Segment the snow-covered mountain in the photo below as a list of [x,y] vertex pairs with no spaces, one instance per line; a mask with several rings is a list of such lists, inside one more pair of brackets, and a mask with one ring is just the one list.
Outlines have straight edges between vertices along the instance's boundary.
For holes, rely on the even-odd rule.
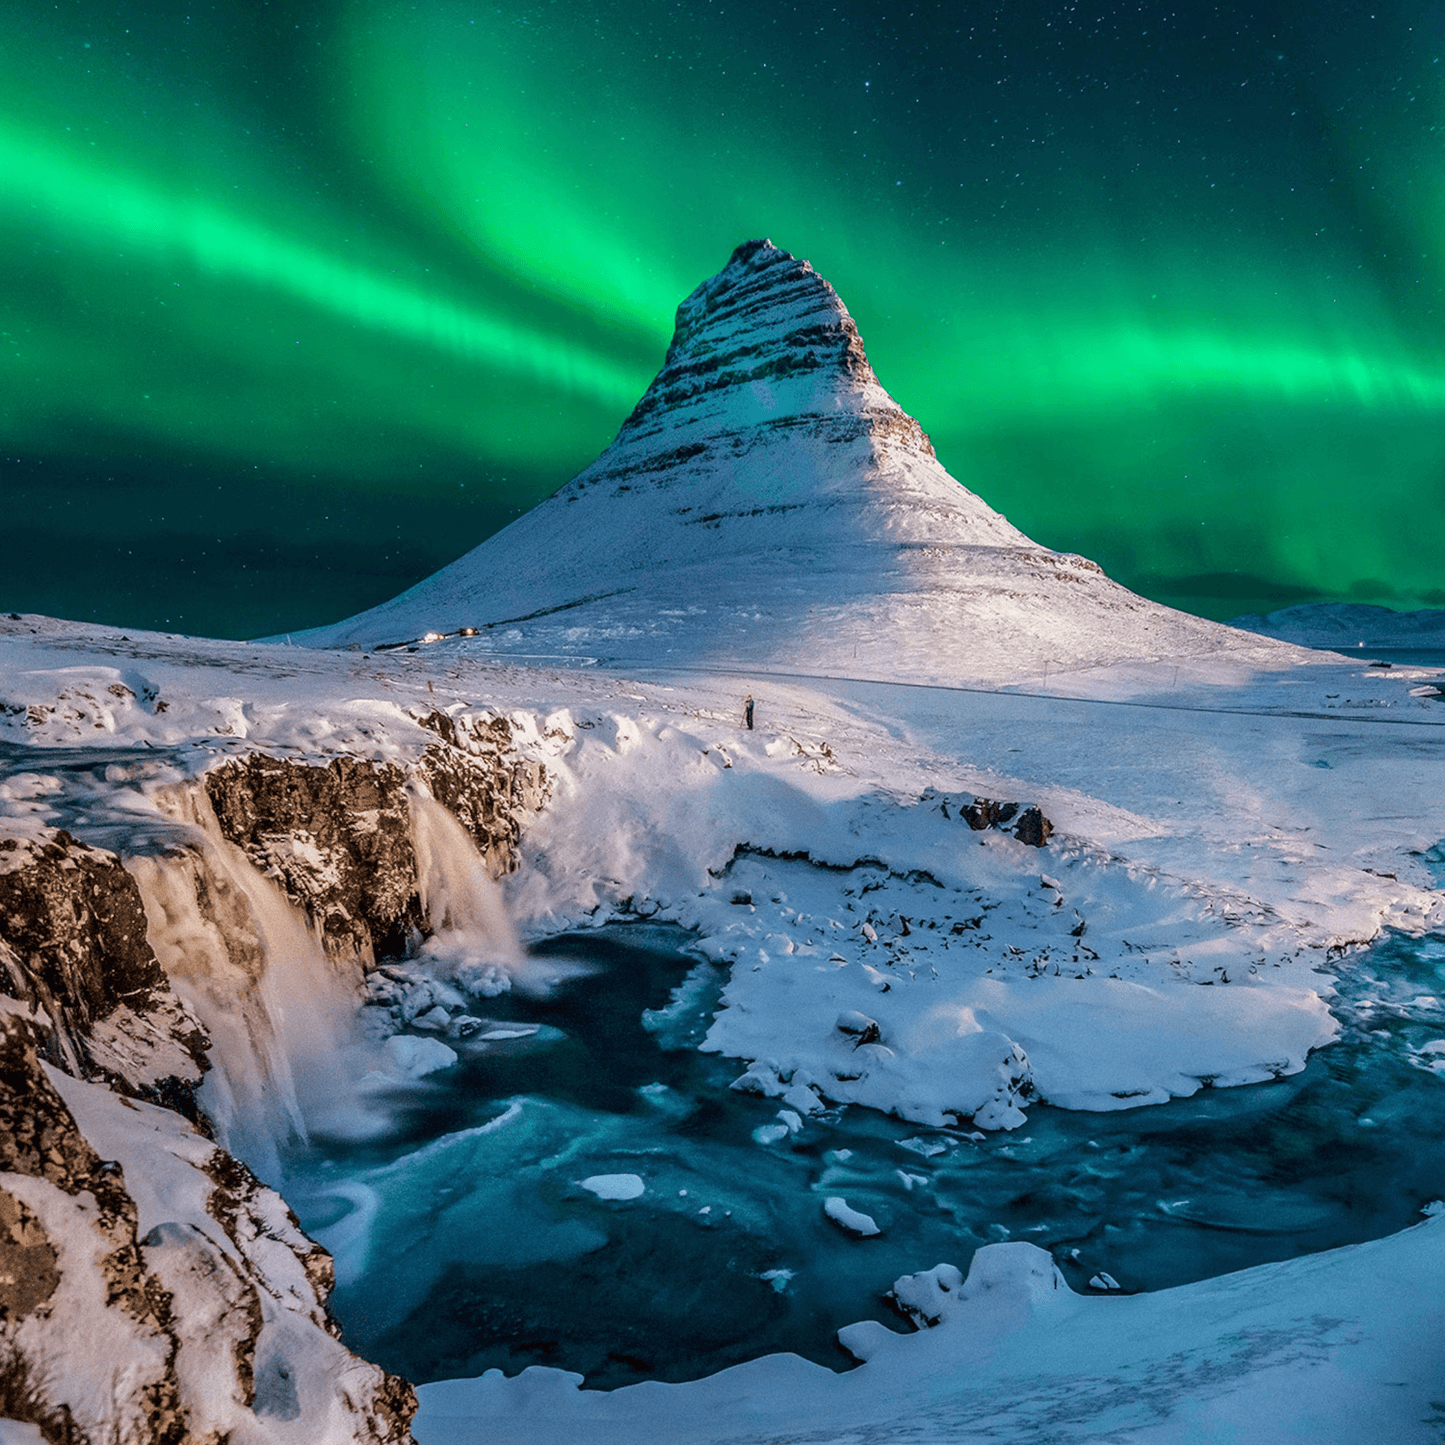
[[682,302],[665,364],[606,452],[537,508],[451,565],[391,601],[341,623],[292,638],[314,646],[385,645],[477,627],[476,650],[634,660],[648,656],[935,679],[996,678],[1053,664],[1090,666],[1132,658],[1206,653],[1271,645],[1148,601],[1111,582],[1092,561],[1037,545],[948,474],[918,423],[893,402],[870,367],[856,326],[835,290],[810,266],[762,239],[739,246],[725,268]]
[[1251,632],[1309,646],[1341,649],[1372,648],[1440,650],[1445,647],[1445,610],[1435,609],[1401,612],[1375,605],[1337,602],[1294,605],[1265,614],[1249,614],[1233,619],[1231,625]]

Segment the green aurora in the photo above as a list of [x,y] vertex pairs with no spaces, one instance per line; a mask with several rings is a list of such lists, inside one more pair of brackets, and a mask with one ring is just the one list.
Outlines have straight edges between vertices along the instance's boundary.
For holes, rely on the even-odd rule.
[[850,305],[883,383],[924,425],[952,473],[1040,542],[1093,556],[1127,586],[1210,617],[1337,596],[1403,607],[1445,605],[1445,273],[1439,239],[1445,226],[1445,20],[1437,6],[1331,6],[1329,26],[1294,4],[1223,6],[1205,16],[1154,5],[841,5],[602,3],[219,3],[203,15],[167,0],[122,1],[98,13],[74,4],[0,22],[0,466],[11,544],[0,606],[140,626],[245,636],[331,621],[394,593],[467,549],[571,477],[605,445],[662,360],[676,303],[754,234],[811,259]]

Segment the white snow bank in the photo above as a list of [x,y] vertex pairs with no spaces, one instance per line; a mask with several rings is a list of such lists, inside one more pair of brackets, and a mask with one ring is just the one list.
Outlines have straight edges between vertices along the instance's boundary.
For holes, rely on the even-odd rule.
[[[877,734],[821,749],[778,745],[777,733],[721,739],[717,730],[678,716],[678,710],[642,713],[624,735],[616,715],[574,716],[549,734],[554,806],[530,829],[512,906],[551,927],[607,914],[615,899],[701,932],[700,952],[729,972],[702,1048],[749,1062],[737,1085],[813,1114],[821,1104],[861,1104],[935,1127],[965,1118],[984,1128],[1017,1127],[1032,1096],[1077,1108],[1116,1109],[1294,1072],[1337,1031],[1321,996],[1318,888],[1303,929],[1234,880],[1200,879],[1194,870],[1213,855],[1207,846],[1185,853],[1179,825],[1131,808],[1132,832],[1175,849],[1170,870],[1121,855],[1117,813],[1074,802],[1081,831],[1107,812],[1113,847],[1107,851],[1079,833],[1059,835],[1042,851],[995,830],[974,832],[959,811],[984,789],[909,793],[879,784],[899,779]],[[1351,920],[1364,893],[1355,870],[1341,881]],[[994,780],[988,795],[1029,799],[1028,786]],[[781,1124],[760,1127],[759,1142],[781,1140]],[[1241,820],[1235,837],[1259,839],[1259,828]],[[1263,879],[1275,890],[1284,874],[1270,870]]]
[[988,1246],[976,1252],[966,1282],[949,1265],[899,1280],[894,1293],[938,1326],[902,1336],[871,1320],[839,1332],[863,1367],[841,1376],[792,1356],[774,1355],[686,1385],[639,1384],[608,1393],[585,1390],[576,1374],[534,1367],[509,1380],[494,1369],[478,1379],[424,1384],[414,1431],[419,1445],[572,1445],[708,1445],[744,1440],[756,1445],[849,1439],[967,1445],[982,1439],[1095,1441],[1102,1445],[1192,1445],[1308,1438],[1317,1445],[1433,1445],[1445,1355],[1441,1283],[1445,1278],[1445,1221],[1432,1220],[1392,1237],[1153,1294],[1086,1298],[1071,1293],[1045,1252],[1021,1243]]

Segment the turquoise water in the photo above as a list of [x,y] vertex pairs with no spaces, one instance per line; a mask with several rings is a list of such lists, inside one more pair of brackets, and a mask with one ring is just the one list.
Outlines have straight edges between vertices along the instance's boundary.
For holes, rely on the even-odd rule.
[[[1154,1289],[1386,1234],[1417,1221],[1421,1206],[1445,1194],[1445,937],[1389,938],[1345,961],[1336,1006],[1344,1034],[1292,1078],[1104,1116],[1035,1107],[1020,1131],[972,1138],[971,1131],[922,1129],[866,1110],[833,1110],[773,1144],[758,1144],[753,1131],[777,1122],[779,1104],[729,1090],[740,1065],[696,1052],[723,975],[687,953],[688,934],[637,924],[559,937],[542,951],[591,963],[596,970],[543,1001],[510,995],[484,1001],[493,1020],[544,1025],[532,1038],[476,1046],[419,1094],[396,1098],[391,1133],[368,1144],[317,1145],[289,1196],[303,1222],[336,1252],[341,1281],[334,1302],[349,1345],[416,1382],[543,1363],[580,1371],[596,1386],[696,1377],[773,1350],[790,1350],[841,1369],[849,1363],[832,1336],[841,1325],[869,1316],[905,1328],[883,1297],[896,1276],[946,1261],[965,1269],[976,1246],[1002,1239],[1027,1239],[1051,1251],[1076,1290],[1105,1270],[1126,1290]],[[881,1235],[857,1240],[823,1217],[822,1200],[836,1193],[877,1221]],[[619,1173],[639,1176],[645,1190],[633,1200],[601,1199],[579,1181]]]

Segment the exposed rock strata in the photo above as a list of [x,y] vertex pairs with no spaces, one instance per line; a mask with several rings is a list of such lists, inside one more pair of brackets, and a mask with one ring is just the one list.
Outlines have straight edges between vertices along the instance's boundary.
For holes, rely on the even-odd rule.
[[[307,911],[333,957],[359,958],[364,964],[401,953],[425,929],[417,893],[417,870],[406,791],[410,777],[400,766],[343,755],[324,765],[302,763],[257,753],[228,761],[205,775],[205,789],[224,836],[241,848],[260,871],[276,880],[291,900]],[[510,726],[503,717],[463,718],[436,711],[416,720],[442,739],[416,762],[413,774],[468,830],[496,876],[516,867],[521,811],[541,805],[547,784],[543,767],[512,755]]]
[[187,1107],[192,1086],[201,1079],[209,1039],[173,992],[147,939],[145,914],[135,883],[114,854],[87,846],[61,829],[41,839],[0,838],[0,977],[4,992],[41,1016],[45,1057],[82,1077],[106,1077],[133,1095]]
[[308,913],[332,956],[360,957],[364,962],[404,951],[408,931],[419,930],[422,921],[416,894],[416,861],[411,841],[404,772],[394,764],[374,764],[346,756],[318,766],[256,754],[226,763],[205,775],[205,789],[224,837],[239,846],[256,868],[279,883],[286,895]]

